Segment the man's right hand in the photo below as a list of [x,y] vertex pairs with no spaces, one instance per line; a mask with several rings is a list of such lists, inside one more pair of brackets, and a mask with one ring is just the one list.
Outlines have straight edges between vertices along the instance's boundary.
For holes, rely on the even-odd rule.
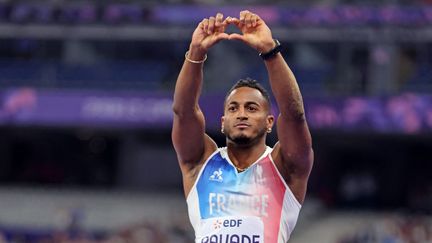
[[204,18],[199,24],[193,33],[189,53],[189,58],[195,60],[201,60],[210,48],[221,40],[228,39],[229,35],[225,33],[225,29],[227,25],[227,20],[223,18],[223,14],[219,13],[214,17]]

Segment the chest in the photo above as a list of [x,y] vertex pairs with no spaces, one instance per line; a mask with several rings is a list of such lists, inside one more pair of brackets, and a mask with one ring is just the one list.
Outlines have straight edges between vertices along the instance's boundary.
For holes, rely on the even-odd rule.
[[267,217],[270,208],[276,207],[282,203],[284,193],[286,189],[280,177],[277,173],[273,164],[268,157],[266,157],[252,165],[244,172],[238,173],[232,164],[222,157],[218,156],[209,161],[206,165],[197,183],[197,191],[199,199],[201,215],[205,218],[230,215],[249,215],[263,217]]

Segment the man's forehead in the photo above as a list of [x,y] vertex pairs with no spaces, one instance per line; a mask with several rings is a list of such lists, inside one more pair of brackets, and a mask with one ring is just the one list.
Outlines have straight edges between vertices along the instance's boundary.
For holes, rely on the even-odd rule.
[[259,90],[255,89],[256,88],[244,87],[239,87],[241,88],[234,89],[228,96],[226,100],[227,104],[235,102],[236,103],[240,103],[252,102],[261,103],[266,102],[266,100]]

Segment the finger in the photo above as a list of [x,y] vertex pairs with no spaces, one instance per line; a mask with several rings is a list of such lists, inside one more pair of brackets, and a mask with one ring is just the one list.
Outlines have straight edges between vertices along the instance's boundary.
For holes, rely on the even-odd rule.
[[249,11],[245,10],[240,12],[240,16],[239,20],[240,18],[240,23],[244,25],[245,23],[245,18],[247,14]]
[[210,34],[212,34],[214,32],[215,26],[215,21],[216,21],[215,17],[210,17],[209,20],[208,29],[207,33]]
[[208,31],[209,20],[206,18],[204,20],[203,18],[202,24],[202,28],[205,33],[209,32]]
[[226,26],[227,25],[231,23],[232,17],[229,16],[227,17],[223,20],[222,25]]
[[243,25],[241,23],[240,19],[234,17],[230,19],[230,24],[231,24],[235,25],[238,29],[242,29]]
[[223,14],[221,13],[217,13],[216,17],[216,21],[215,25],[216,27],[220,27],[223,26],[224,21],[223,18]]
[[230,24],[233,24],[237,26],[240,22],[241,21],[237,18],[233,17],[228,17],[226,21]]
[[251,17],[251,23],[252,27],[256,27],[257,26],[258,16],[256,14],[252,14]]
[[252,14],[250,13],[246,13],[245,16],[245,23],[248,28],[252,27],[252,23],[251,22],[252,18]]

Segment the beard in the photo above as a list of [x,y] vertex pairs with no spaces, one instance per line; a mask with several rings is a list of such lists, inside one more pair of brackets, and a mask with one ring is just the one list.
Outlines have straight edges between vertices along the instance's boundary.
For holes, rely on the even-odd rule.
[[244,145],[242,146],[250,144],[252,140],[252,138],[247,136],[243,134],[239,135],[234,137],[232,137],[229,135],[226,137],[233,142],[238,145]]
[[231,141],[237,145],[242,146],[246,146],[254,144],[260,140],[266,133],[267,128],[261,129],[263,130],[258,131],[257,135],[253,137],[252,136],[248,136],[243,133],[235,135],[233,135],[230,133],[229,133],[225,136]]

